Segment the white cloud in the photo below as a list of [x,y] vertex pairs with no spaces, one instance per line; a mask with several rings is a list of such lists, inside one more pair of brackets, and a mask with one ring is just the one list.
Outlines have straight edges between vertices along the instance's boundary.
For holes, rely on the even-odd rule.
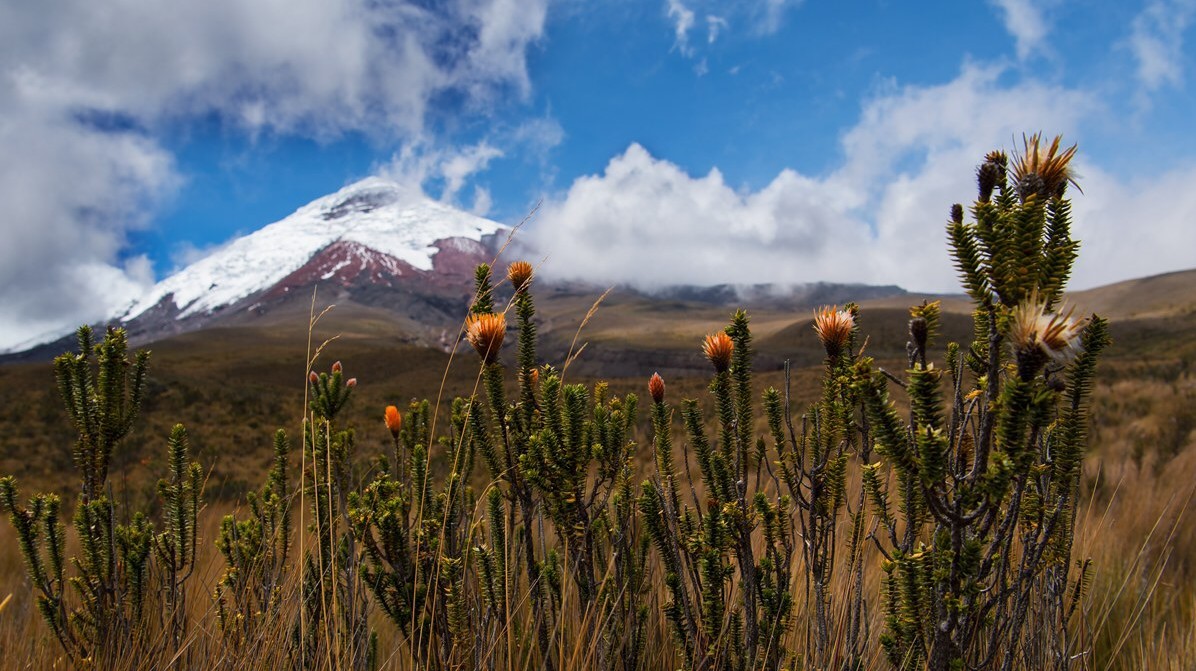
[[1049,24],[1043,10],[1051,3],[1033,0],[990,0],[1000,11],[1005,28],[1014,38],[1018,60],[1024,60],[1043,48],[1043,43],[1049,31]]
[[721,30],[726,29],[729,25],[727,19],[714,15],[706,15],[707,29],[707,44],[713,44],[717,39]]
[[685,57],[693,56],[693,50],[689,44],[688,32],[693,28],[695,21],[695,14],[679,0],[667,0],[667,17],[674,22],[674,48]]
[[105,317],[109,309],[138,295],[153,280],[143,263],[126,264],[118,260],[129,230],[145,226],[144,210],[172,191],[176,183],[170,155],[136,132],[96,133],[53,116],[53,110],[15,110],[9,107],[0,118],[0,200],[5,206],[0,224],[6,244],[0,245],[0,350],[46,331],[64,331],[81,322]]
[[699,14],[703,17],[706,31],[705,47],[710,48],[733,24],[754,36],[769,36],[778,32],[784,24],[784,18],[789,10],[802,4],[802,0],[753,0],[727,3],[723,0],[665,0],[665,13],[673,32],[673,49],[686,58],[695,58],[702,46],[690,42],[690,34],[697,26]]
[[1147,93],[1165,85],[1178,88],[1182,86],[1184,57],[1183,50],[1183,35],[1196,12],[1196,0],[1153,0],[1147,4],[1140,14],[1134,19],[1129,44],[1137,64],[1137,77]]
[[517,145],[540,161],[546,160],[547,153],[561,144],[565,138],[565,131],[558,121],[549,113],[544,116],[532,118],[523,122],[511,132],[506,134],[500,134],[499,141],[505,144]]
[[717,169],[702,177],[692,177],[671,163],[653,158],[643,147],[635,143],[609,163],[603,174],[577,179],[564,199],[547,202],[534,231],[538,247],[548,254],[546,272],[556,276],[652,286],[675,283],[715,284],[724,282],[793,281],[815,277],[833,279],[859,278],[859,267],[843,268],[838,264],[844,255],[835,246],[864,244],[869,236],[863,222],[843,215],[839,195],[825,185],[787,170],[759,192],[742,193],[729,186]]
[[[146,224],[146,213],[175,190],[180,181],[171,155],[153,138],[197,118],[215,117],[232,130],[251,134],[292,134],[324,140],[354,130],[391,141],[423,138],[427,116],[446,104],[469,113],[484,113],[501,99],[530,93],[526,52],[543,35],[548,0],[452,0],[436,3],[408,0],[328,2],[321,0],[189,0],[167,3],[150,0],[58,0],[50,12],[41,3],[0,3],[0,174],[0,200],[8,209],[0,227],[8,243],[0,248],[0,348],[17,343],[43,327],[98,319],[142,289],[153,278],[121,261],[128,231]],[[482,153],[445,166],[442,176],[450,198],[461,188],[461,181],[492,157]]]
[[1096,166],[1082,161],[1078,167],[1084,194],[1073,197],[1076,224],[1072,234],[1083,241],[1072,284],[1078,287],[1092,287],[1114,281],[1192,268],[1196,260],[1196,226],[1192,225],[1192,213],[1196,212],[1196,191],[1190,187],[1196,182],[1196,165],[1189,165],[1165,171],[1155,175],[1143,175],[1127,181],[1119,178]]
[[756,29],[763,34],[773,34],[780,30],[786,11],[790,8],[801,4],[802,0],[760,0],[755,10],[756,16]]
[[[1040,83],[1001,84],[1001,69],[966,64],[954,80],[938,86],[891,88],[865,103],[858,122],[841,137],[843,160],[822,175],[805,175],[786,169],[759,190],[734,188],[717,169],[698,177],[634,144],[610,161],[603,173],[581,177],[563,194],[548,199],[531,236],[548,257],[545,274],[607,282],[629,282],[649,287],[667,283],[780,282],[819,281],[893,283],[915,290],[958,291],[958,282],[947,250],[944,229],[952,202],[970,203],[975,197],[974,168],[994,147],[1013,151],[1023,132],[1059,133],[1081,145],[1079,172],[1086,195],[1074,194],[1076,214],[1075,236],[1085,242],[1073,285],[1078,288],[1191,266],[1196,234],[1186,219],[1196,208],[1196,196],[1183,186],[1196,180],[1196,168],[1179,170],[1136,183],[1122,184],[1098,167],[1083,161],[1083,123],[1104,113],[1099,101],[1084,92]],[[1127,221],[1138,227],[1132,241],[1126,236]]]
[[474,199],[469,211],[478,216],[484,216],[488,214],[491,208],[493,203],[491,195],[488,189],[480,186],[475,186],[474,191]]
[[411,189],[415,193],[423,193],[431,186],[440,186],[438,199],[455,205],[458,193],[470,177],[485,170],[491,161],[504,155],[502,151],[484,140],[476,144],[455,148],[446,148],[422,142],[410,142],[394,155],[389,163],[375,170],[381,175]]
[[170,254],[170,259],[175,270],[181,269],[205,258],[223,249],[234,240],[245,233],[239,231],[232,240],[203,245],[197,245],[190,241],[183,241],[175,245]]

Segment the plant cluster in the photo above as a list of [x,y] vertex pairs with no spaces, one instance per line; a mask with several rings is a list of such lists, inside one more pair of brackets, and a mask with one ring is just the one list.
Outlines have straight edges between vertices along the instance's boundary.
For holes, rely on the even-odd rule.
[[[1033,136],[1014,159],[993,151],[978,169],[979,194],[966,224],[962,205],[951,208],[948,232],[955,261],[975,306],[973,342],[948,344],[940,362],[931,351],[941,317],[938,302],[911,308],[905,374],[895,376],[866,354],[858,305],[822,308],[813,323],[826,353],[818,401],[795,417],[787,365],[783,387],[755,391],[748,314],[738,310],[724,330],[708,335],[701,348],[712,369],[708,397],[670,405],[662,376],[649,379],[651,448],[637,446],[637,396],[613,396],[605,383],[582,386],[537,358],[532,265],[509,265],[510,303],[500,310],[489,265],[476,270],[476,296],[462,333],[481,361],[475,392],[454,399],[444,414],[426,400],[382,413],[392,441],[375,460],[359,460],[353,430],[336,422],[357,385],[336,362],[327,373],[310,372],[297,488],[289,482],[290,444],[283,430],[274,435],[275,462],[262,489],[249,495],[247,515],[225,517],[215,542],[225,565],[212,596],[223,642],[248,654],[281,647],[293,668],[374,669],[400,657],[419,668],[685,668],[706,671],[797,668],[869,669],[879,653],[896,669],[1066,669],[1081,666],[1087,652],[1081,602],[1091,569],[1072,555],[1080,467],[1087,441],[1087,407],[1097,360],[1109,337],[1101,318],[1077,319],[1059,304],[1079,244],[1070,239],[1070,150]],[[81,551],[68,578],[60,500],[45,494],[20,505],[12,478],[0,479],[0,499],[15,525],[41,612],[72,661],[114,659],[150,639],[185,656],[187,582],[195,567],[203,472],[187,462],[185,430],[172,431],[157,523],[138,512],[122,524],[106,487],[109,457],[131,426],[144,387],[146,354],[128,363],[124,333],[113,329],[98,346],[83,327],[79,353],[56,361],[61,394],[80,435],[75,457],[83,482],[74,518]],[[501,359],[510,314],[517,337],[513,371]],[[372,612],[390,620],[398,640],[382,642]],[[883,575],[878,589],[868,578],[877,566]]]
[[79,546],[79,553],[66,559],[67,537],[61,514],[63,500],[56,494],[38,494],[22,505],[14,477],[0,478],[0,503],[8,512],[17,535],[39,611],[68,658],[76,665],[95,664],[109,665],[121,659],[139,645],[178,650],[188,628],[185,584],[195,567],[203,476],[200,465],[188,462],[188,438],[183,425],[175,425],[167,442],[168,474],[158,483],[160,533],[146,512],[132,512],[114,502],[108,478],[111,455],[131,429],[143,396],[149,352],[138,352],[133,362],[128,361],[125,331],[110,328],[101,343],[94,343],[91,327],[83,326],[77,332],[79,354],[65,354],[55,359],[55,371],[63,403],[79,435],[73,455],[82,481],[72,520]]

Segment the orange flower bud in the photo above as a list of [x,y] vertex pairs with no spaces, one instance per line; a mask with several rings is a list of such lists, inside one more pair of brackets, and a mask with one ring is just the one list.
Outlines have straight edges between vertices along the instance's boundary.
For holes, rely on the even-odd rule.
[[662,403],[664,399],[665,388],[665,384],[662,377],[658,373],[654,373],[650,379],[648,385],[649,392],[652,398],[655,403]]
[[540,376],[540,372],[538,368],[533,368],[530,372],[531,383],[533,387],[538,386]]
[[848,310],[840,310],[832,306],[824,306],[815,312],[814,328],[824,347],[829,357],[835,358],[839,356],[850,338],[854,325],[854,318]]
[[467,338],[469,342],[483,359],[484,363],[489,364],[496,361],[505,336],[506,326],[505,318],[503,314],[486,313],[473,315],[468,318],[466,328]]
[[346,386],[349,388],[355,388],[357,385],[357,378],[350,378],[350,379],[346,381]]
[[332,364],[331,371],[334,374],[342,372],[342,363],[338,360]]
[[318,376],[313,370],[309,375],[309,382],[314,385],[320,380]]
[[734,350],[734,341],[724,332],[718,332],[706,336],[703,346],[703,352],[713,365],[717,372],[724,372],[729,368],[732,354]]
[[402,417],[396,406],[391,405],[386,407],[384,416],[385,424],[395,438],[397,439],[401,429],[402,423]]
[[533,274],[533,268],[531,264],[525,261],[516,261],[509,265],[507,271],[507,277],[516,291],[521,291],[525,289],[531,281]]

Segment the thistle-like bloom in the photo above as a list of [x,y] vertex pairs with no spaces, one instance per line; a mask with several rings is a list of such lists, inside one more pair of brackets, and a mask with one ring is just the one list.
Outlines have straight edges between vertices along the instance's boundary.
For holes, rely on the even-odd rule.
[[649,392],[651,397],[655,403],[662,403],[664,399],[665,389],[665,384],[663,379],[658,373],[654,373],[650,379],[648,385]]
[[1036,291],[1013,310],[1011,323],[1010,338],[1022,359],[1037,352],[1058,363],[1065,363],[1073,358],[1081,349],[1081,336],[1088,319],[1073,318],[1074,309],[1068,309],[1064,312],[1049,312],[1045,303],[1039,300]]
[[1019,155],[1015,155],[1012,170],[1014,179],[1023,202],[1031,194],[1041,194],[1047,197],[1062,197],[1068,183],[1077,186],[1070,163],[1077,150],[1076,144],[1060,151],[1061,136],[1056,136],[1049,147],[1043,148],[1041,135],[1037,133],[1027,138],[1023,135],[1023,152]]
[[531,264],[526,261],[516,261],[509,265],[507,271],[507,277],[510,282],[516,291],[523,291],[529,284],[533,275],[533,268]]
[[402,417],[396,406],[391,405],[386,407],[384,416],[385,424],[392,434],[393,437],[397,439],[401,429],[402,423]]
[[466,328],[467,339],[482,358],[485,364],[489,364],[496,361],[505,336],[506,324],[504,315],[500,313],[485,313],[481,314],[471,315],[467,321]]
[[840,310],[833,306],[825,306],[815,311],[814,328],[829,357],[834,358],[839,356],[849,341],[854,326],[854,318],[850,311]]
[[728,334],[720,331],[706,336],[703,345],[703,352],[718,373],[728,370],[735,344]]

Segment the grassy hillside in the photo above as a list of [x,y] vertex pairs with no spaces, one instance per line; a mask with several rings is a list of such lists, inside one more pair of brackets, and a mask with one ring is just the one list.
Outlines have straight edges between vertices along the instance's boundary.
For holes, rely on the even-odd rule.
[[[1196,476],[1196,377],[1191,373],[1196,354],[1196,285],[1181,273],[1077,294],[1072,302],[1111,315],[1114,344],[1102,365],[1093,405],[1092,449],[1085,464],[1077,555],[1095,559],[1093,598],[1088,602],[1096,648],[1118,668],[1194,668],[1196,649],[1196,525],[1188,509]],[[113,462],[112,481],[118,497],[138,504],[156,499],[155,484],[166,465],[165,439],[176,421],[188,425],[196,458],[206,470],[209,502],[202,541],[214,560],[215,513],[243,504],[245,492],[259,487],[271,463],[270,437],[277,426],[297,435],[303,410],[308,346],[307,313],[297,309],[257,321],[169,338],[152,344],[151,372],[141,420]],[[585,345],[566,375],[571,382],[607,378],[614,393],[636,392],[646,407],[646,379],[657,370],[667,377],[670,398],[697,397],[709,409],[709,365],[700,352],[701,337],[726,325],[730,311],[689,303],[614,296],[601,304],[577,335],[596,296],[546,296],[540,310],[544,360],[558,364]],[[313,348],[327,341],[314,367],[322,372],[338,359],[359,385],[343,420],[356,428],[361,459],[389,450],[390,436],[381,419],[384,406],[422,399],[480,392],[477,358],[464,342],[456,355],[414,344],[405,323],[384,311],[347,304],[328,312],[311,335]],[[61,408],[49,364],[0,365],[0,473],[17,475],[25,491],[47,489],[71,495],[71,451],[75,433]],[[812,315],[774,309],[752,311],[753,332],[758,350],[756,391],[783,384],[782,363],[792,361],[794,406],[803,409],[819,396],[818,378],[825,353],[812,330]],[[29,651],[51,645],[31,608],[10,525],[0,521],[0,603],[11,593],[9,605],[0,607],[0,642]],[[894,373],[905,367],[908,310],[890,300],[864,304],[860,329],[868,336],[865,351]],[[943,320],[944,340],[970,340],[971,317],[948,304]],[[635,435],[641,471],[650,467],[650,439],[644,407]],[[23,669],[12,655],[0,667]],[[509,364],[515,355],[509,344],[503,358]]]

